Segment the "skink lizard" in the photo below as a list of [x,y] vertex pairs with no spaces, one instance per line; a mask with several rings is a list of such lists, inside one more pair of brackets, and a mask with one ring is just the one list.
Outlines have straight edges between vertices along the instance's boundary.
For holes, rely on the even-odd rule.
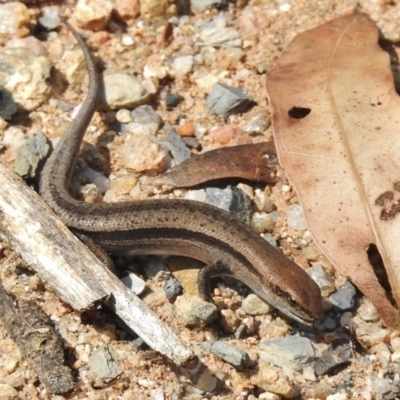
[[212,277],[222,275],[229,275],[245,283],[260,297],[288,316],[309,326],[321,317],[321,295],[318,287],[305,271],[264,240],[248,226],[228,213],[213,206],[194,201],[161,199],[140,201],[90,204],[74,199],[68,191],[73,171],[85,132],[94,114],[99,94],[99,79],[93,59],[87,46],[82,38],[68,22],[64,21],[69,30],[73,33],[84,53],[89,75],[89,87],[87,96],[79,112],[66,131],[46,163],[41,175],[40,186],[40,194],[65,224],[79,234],[86,235],[97,243],[107,252],[130,255],[149,254],[165,254],[186,256],[197,259],[205,263],[205,267],[200,270],[198,280],[200,292],[203,298],[209,300],[208,280]]

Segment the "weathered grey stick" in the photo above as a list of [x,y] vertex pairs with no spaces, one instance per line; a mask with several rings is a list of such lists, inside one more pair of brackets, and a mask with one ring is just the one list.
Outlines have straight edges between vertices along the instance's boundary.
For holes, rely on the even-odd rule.
[[175,334],[138,298],[123,285],[61,222],[37,194],[26,186],[24,182],[0,163],[0,233],[32,268],[38,273],[42,280],[54,288],[62,300],[69,304],[75,309],[80,311],[90,308],[95,302],[104,301],[152,348],[179,365],[186,363],[192,358],[193,354]]
[[64,354],[61,337],[54,327],[50,319],[36,303],[19,299],[17,308],[15,308],[12,301],[3,288],[0,282],[0,318],[4,325],[8,333],[18,346],[22,353],[38,376],[41,382],[53,393],[66,393],[70,391],[74,388],[74,384],[71,369],[64,365]]

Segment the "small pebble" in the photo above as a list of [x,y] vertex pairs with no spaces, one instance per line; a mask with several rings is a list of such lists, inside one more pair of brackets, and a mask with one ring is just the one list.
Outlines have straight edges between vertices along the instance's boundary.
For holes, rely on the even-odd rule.
[[373,324],[365,323],[366,324],[359,325],[356,329],[356,334],[358,341],[368,348],[379,343],[384,342],[388,342],[390,332],[388,329],[382,328]]
[[367,322],[375,322],[379,321],[380,317],[374,306],[368,301],[364,301],[357,310],[357,314],[358,314],[360,318]]
[[321,264],[317,263],[312,266],[306,270],[307,274],[316,282],[320,289],[323,297],[327,297],[336,289],[333,275],[325,270]]
[[248,109],[251,103],[251,98],[240,89],[235,87],[231,87],[224,84],[217,83],[214,84],[210,93],[206,99],[207,104],[211,113],[219,115],[220,117],[227,118],[229,115],[244,112]]
[[245,122],[243,129],[246,132],[251,134],[254,133],[260,133],[260,132],[264,133],[267,129],[269,124],[265,113],[254,116],[251,120]]
[[224,125],[224,126],[213,129],[209,133],[209,138],[215,142],[222,145],[231,144],[244,144],[248,142],[241,128],[231,125]]
[[116,116],[116,120],[121,123],[126,124],[133,121],[132,120],[132,119],[130,111],[126,109],[121,109],[117,111]]
[[203,342],[201,346],[221,358],[230,364],[238,368],[248,368],[252,363],[248,354],[234,346],[224,341],[217,341],[215,342]]
[[204,371],[199,377],[197,380],[196,385],[197,388],[205,392],[211,392],[215,389],[218,382],[218,379],[208,371]]
[[226,332],[232,333],[236,331],[240,324],[240,320],[234,311],[229,309],[224,309],[226,310],[221,310],[220,315],[220,322],[223,328]]
[[93,169],[88,167],[83,170],[80,175],[81,178],[96,185],[97,189],[98,189],[99,193],[104,194],[110,187],[110,180],[102,173]]
[[179,323],[185,326],[190,327],[200,327],[207,324],[216,319],[217,315],[217,308],[215,305],[205,301],[196,296],[184,294],[184,295],[178,297],[173,307],[173,312]]
[[395,388],[392,382],[388,379],[382,377],[374,376],[368,376],[366,379],[367,387],[369,387],[374,394],[376,399],[395,399],[399,393],[398,386]]
[[337,326],[337,325],[336,321],[332,318],[328,317],[329,318],[324,319],[323,324],[324,328],[329,331],[330,331],[334,330]]
[[271,218],[271,215],[263,212],[264,213],[254,212],[252,216],[251,225],[256,232],[262,233],[268,231],[272,231],[275,225],[275,222],[273,218]]
[[120,72],[118,73],[103,74],[104,90],[104,98],[100,100],[112,109],[133,108],[147,101],[149,97],[149,94],[139,80],[133,76],[125,73]]
[[254,201],[258,211],[265,212],[269,213],[269,212],[273,211],[274,207],[274,204],[272,200],[267,196],[265,192],[259,189],[255,189],[255,196]]
[[204,189],[199,189],[197,190],[191,190],[187,191],[184,198],[187,200],[192,200],[196,201],[205,202],[206,197],[206,193]]
[[30,111],[34,110],[47,101],[51,91],[51,73],[53,66],[50,60],[44,56],[35,54],[31,49],[21,47],[16,48],[11,48],[3,49],[0,53],[0,87],[8,91],[19,108],[24,109],[24,111]]
[[166,97],[165,98],[165,103],[168,110],[169,108],[169,110],[174,108],[181,103],[184,99],[181,95],[173,93],[167,93]]
[[277,366],[284,368],[290,368],[299,371],[305,366],[311,363],[315,359],[316,354],[311,342],[307,337],[287,336],[281,339],[262,339],[259,346],[260,350],[260,359],[263,361],[269,362]]
[[199,37],[205,46],[220,47],[240,47],[242,43],[239,33],[235,29],[231,28],[223,27],[225,28],[217,27],[210,27],[204,29],[200,32]]
[[282,398],[276,394],[269,392],[265,392],[261,394],[260,394],[258,398],[260,400],[279,400]]
[[338,366],[342,366],[349,363],[353,356],[353,350],[352,345],[350,340],[346,338],[333,341],[332,345],[325,350],[321,356],[316,361],[314,365],[315,372],[317,376],[328,374],[335,370]]
[[134,38],[130,35],[123,35],[121,38],[121,44],[126,47],[128,47],[132,46],[135,42]]
[[147,105],[141,105],[132,110],[131,115],[134,122],[145,125],[154,125],[157,130],[160,126],[162,121],[160,116],[151,106]]
[[28,26],[30,22],[29,10],[26,5],[21,2],[9,2],[4,4],[0,4],[0,31],[2,35],[9,37],[21,37],[26,36],[29,32]]
[[18,107],[13,98],[11,94],[8,90],[4,88],[0,88],[0,96],[2,100],[0,103],[0,117],[2,121],[2,125],[5,125],[0,129],[2,132],[7,124],[5,120],[11,120],[12,116],[18,111]]
[[153,23],[160,21],[163,21],[177,14],[177,9],[174,1],[166,0],[142,0],[138,3],[140,3],[140,15],[146,22]]
[[140,11],[140,4],[139,0],[117,0],[113,3],[114,5],[114,9],[117,16],[124,21],[135,18],[139,15]]
[[111,17],[112,9],[112,2],[109,0],[78,0],[78,1],[74,8],[74,18],[78,27],[89,30],[95,31],[99,31],[105,29]]
[[225,189],[213,188],[206,188],[206,203],[210,204],[229,212],[239,218],[246,223],[250,223],[251,205],[251,201],[246,194],[234,186],[229,185]]
[[261,298],[254,294],[250,294],[243,300],[242,304],[242,308],[245,313],[249,315],[260,315],[272,313],[273,307],[262,300]]
[[290,383],[289,379],[285,373],[281,369],[264,362],[259,363],[258,374],[251,380],[255,385],[266,391],[268,391],[280,396],[282,396],[287,399],[291,399],[295,396],[296,392],[295,386]]
[[311,388],[306,391],[307,396],[306,397],[306,398],[325,399],[329,396],[333,394],[333,390],[332,386],[324,382],[318,382],[314,384],[313,384]]
[[296,231],[302,230],[306,230],[307,226],[302,208],[299,204],[293,204],[287,207],[287,219],[289,227]]
[[130,194],[133,189],[138,185],[138,179],[136,174],[131,172],[127,172],[122,175],[117,176],[113,179],[109,181],[109,189],[107,193],[110,197],[107,201],[111,202],[113,198],[117,199],[122,196]]
[[274,247],[277,248],[277,243],[276,239],[271,236],[271,234],[267,233],[265,234],[263,234],[262,237],[270,244]]
[[37,169],[39,165],[46,157],[50,151],[50,143],[47,138],[43,133],[38,133],[28,140],[21,146],[17,152],[15,161],[14,162],[14,171],[20,176],[26,178],[34,178],[37,173]]
[[356,293],[355,287],[347,280],[346,283],[342,286],[334,293],[329,297],[329,299],[333,305],[337,308],[342,311],[350,310],[354,308],[355,299]]
[[165,400],[164,391],[162,387],[158,387],[160,388],[153,389],[150,391],[150,395],[152,400]]
[[125,277],[121,279],[121,282],[132,291],[135,295],[139,295],[145,290],[146,286],[146,282],[135,274],[134,273],[130,273]]
[[43,6],[45,7],[41,7],[41,10],[42,14],[38,21],[42,26],[48,30],[53,30],[58,27],[61,23],[61,19],[59,17],[58,11],[57,7],[53,6]]
[[216,84],[218,81],[218,77],[212,74],[208,73],[195,79],[195,82],[198,87],[206,91],[210,91],[214,84]]
[[107,382],[113,380],[123,372],[119,365],[118,360],[117,352],[112,345],[102,345],[93,352],[88,361],[88,366],[93,374],[96,378],[101,379]]
[[180,136],[185,137],[187,137],[194,136],[195,132],[195,130],[194,121],[190,120],[185,120],[184,122],[177,127],[177,132]]
[[124,134],[130,133],[137,134],[142,136],[146,136],[155,137],[157,132],[158,132],[158,127],[154,124],[143,124],[135,122],[130,122],[126,124],[121,126],[121,133]]
[[128,168],[136,172],[155,171],[160,173],[168,169],[170,160],[168,152],[163,148],[153,136],[135,133],[125,134],[124,146],[119,147],[121,161],[125,168]]
[[174,59],[171,66],[175,76],[182,78],[186,75],[190,73],[193,67],[193,56],[181,56]]
[[314,368],[310,366],[307,366],[303,368],[303,376],[306,380],[310,381],[314,381],[313,382],[317,380],[317,377],[316,379]]
[[162,130],[164,132],[168,135],[167,136],[159,140],[159,143],[170,151],[171,154],[176,165],[180,163],[189,159],[191,155],[191,152],[181,137],[177,133],[169,124],[165,124]]
[[175,299],[175,298],[183,293],[183,288],[181,282],[177,279],[173,277],[171,277],[165,282],[164,286],[164,290],[166,295],[167,300]]

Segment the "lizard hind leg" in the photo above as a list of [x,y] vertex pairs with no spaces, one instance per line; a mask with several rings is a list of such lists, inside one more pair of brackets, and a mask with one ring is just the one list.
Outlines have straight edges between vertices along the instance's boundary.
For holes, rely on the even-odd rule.
[[206,301],[213,302],[210,292],[210,279],[224,275],[232,276],[232,271],[230,266],[221,262],[217,261],[217,262],[205,266],[199,271],[197,281],[198,290],[201,298]]

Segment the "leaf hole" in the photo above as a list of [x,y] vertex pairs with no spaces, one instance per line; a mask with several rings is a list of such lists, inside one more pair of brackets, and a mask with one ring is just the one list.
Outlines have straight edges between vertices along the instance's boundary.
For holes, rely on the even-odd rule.
[[393,297],[391,295],[392,292],[386,270],[384,266],[382,258],[375,244],[370,244],[367,250],[368,259],[380,284],[384,288],[387,297],[388,297],[392,304],[395,304]]
[[302,107],[292,107],[288,112],[289,117],[291,118],[298,119],[302,119],[306,117],[311,111],[311,109],[310,108]]

